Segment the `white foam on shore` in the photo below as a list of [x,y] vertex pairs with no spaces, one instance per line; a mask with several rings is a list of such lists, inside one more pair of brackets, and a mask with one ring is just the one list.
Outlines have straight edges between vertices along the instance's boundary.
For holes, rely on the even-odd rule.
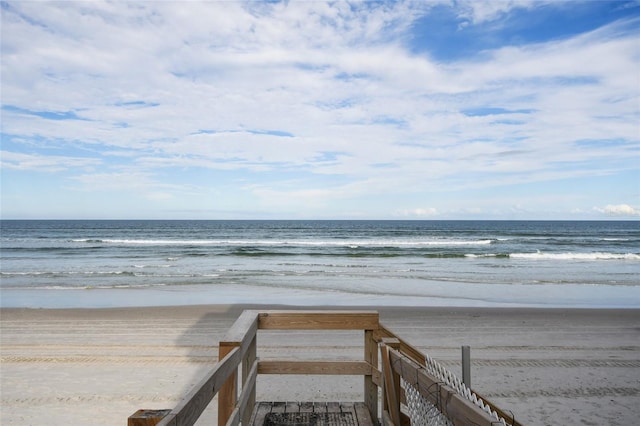
[[75,239],[71,242],[80,243],[99,243],[121,245],[178,245],[219,246],[305,246],[328,247],[347,247],[351,248],[366,247],[411,247],[434,246],[468,246],[487,245],[493,243],[492,239],[471,240],[437,239],[432,239],[420,240],[416,239],[398,240],[352,240],[348,239],[332,240],[303,240],[299,239],[289,240],[272,240],[268,239],[242,240],[207,240],[203,239],[183,240],[160,239],[156,240],[152,239],[104,239],[100,240],[90,239]]
[[563,253],[557,253],[539,252],[532,253],[515,253],[509,254],[510,258],[518,259],[563,260],[625,260],[640,261],[640,254],[630,253],[606,253],[602,252],[586,253],[575,253],[571,252]]

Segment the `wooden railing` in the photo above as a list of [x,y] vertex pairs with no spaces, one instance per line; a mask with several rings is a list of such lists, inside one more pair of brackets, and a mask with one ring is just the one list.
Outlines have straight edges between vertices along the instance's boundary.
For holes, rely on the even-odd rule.
[[[256,380],[258,374],[293,374],[352,375],[363,376],[363,400],[374,423],[379,423],[379,413],[383,424],[399,426],[407,423],[408,419],[399,411],[403,396],[400,386],[400,376],[409,373],[412,380],[433,381],[421,368],[425,358],[421,352],[381,325],[377,311],[311,311],[279,310],[259,311],[249,310],[243,312],[219,343],[219,362],[185,397],[180,404],[171,410],[140,410],[128,419],[128,426],[190,426],[194,424],[214,397],[218,395],[218,426],[236,426],[241,423],[249,426],[253,409],[256,403]],[[361,330],[364,334],[362,359],[353,361],[336,360],[322,361],[271,360],[259,361],[257,357],[257,330]],[[454,391],[446,386],[440,386],[442,394],[435,403],[446,402],[446,406],[438,407],[449,415],[454,424],[468,424],[493,425],[494,420],[476,406],[456,396]],[[379,412],[379,389],[382,389],[383,405]],[[380,364],[378,357],[379,352],[383,356]]]

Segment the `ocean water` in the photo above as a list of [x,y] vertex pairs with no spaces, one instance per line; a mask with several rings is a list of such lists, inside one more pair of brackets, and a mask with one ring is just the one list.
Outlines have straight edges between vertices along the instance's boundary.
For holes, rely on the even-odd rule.
[[640,308],[640,221],[596,221],[592,222],[548,221],[5,221],[0,222],[0,307],[94,307],[229,303],[304,305],[501,306],[596,307]]

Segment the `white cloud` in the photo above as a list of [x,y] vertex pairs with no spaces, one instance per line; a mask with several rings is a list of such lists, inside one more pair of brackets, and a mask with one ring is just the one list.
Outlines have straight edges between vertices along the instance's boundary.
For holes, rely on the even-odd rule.
[[603,208],[601,207],[595,207],[594,210],[598,212],[613,216],[640,216],[640,209],[631,206],[627,204],[620,204],[616,205],[608,205]]
[[396,211],[395,216],[420,218],[431,217],[437,216],[439,213],[437,209],[432,207],[425,208],[418,208],[407,210],[402,210]]
[[81,192],[102,193],[132,194],[156,201],[172,199],[178,195],[191,195],[202,191],[202,189],[189,184],[166,183],[161,181],[158,176],[152,174],[147,172],[134,170],[121,170],[123,171],[104,173],[100,172],[81,174],[75,176],[71,179],[73,184],[69,185],[70,189]]
[[152,201],[161,201],[170,200],[174,198],[174,195],[170,193],[162,192],[150,192],[145,195],[146,198]]
[[511,0],[491,1],[459,0],[460,9],[459,16],[468,19],[474,23],[480,23],[494,20],[504,15],[515,8],[530,8],[542,6],[548,2],[540,0]]
[[3,169],[14,170],[45,172],[64,172],[73,168],[88,169],[92,169],[101,164],[101,161],[97,159],[52,155],[29,154],[19,153],[8,151],[0,151],[0,164]]
[[[244,188],[268,204],[270,198],[286,205],[302,206],[305,200],[326,206],[350,198],[391,194],[434,193],[605,175],[638,167],[630,159],[638,147],[637,72],[639,65],[636,32],[625,32],[625,24],[615,24],[582,36],[521,47],[502,47],[478,57],[445,64],[410,51],[405,44],[408,29],[436,3],[408,2],[359,3],[297,2],[272,4],[231,2],[147,2],[131,4],[104,2],[13,2],[2,12],[3,102],[20,110],[2,110],[3,132],[31,141],[32,149],[81,147],[101,159],[13,153],[2,160],[4,169],[39,169],[51,172],[100,165],[100,174],[74,172],[83,189],[144,191],[157,200],[180,190],[171,175],[194,169],[247,174]],[[537,8],[541,3],[528,1],[482,2],[459,2],[459,14],[474,23],[496,20],[515,8]],[[416,200],[398,207],[401,215],[428,216],[444,211],[445,207],[415,209]],[[515,111],[504,115],[465,115],[465,109],[489,107]],[[50,120],[37,112],[73,112],[82,120]],[[286,132],[293,137],[281,137],[266,131]]]

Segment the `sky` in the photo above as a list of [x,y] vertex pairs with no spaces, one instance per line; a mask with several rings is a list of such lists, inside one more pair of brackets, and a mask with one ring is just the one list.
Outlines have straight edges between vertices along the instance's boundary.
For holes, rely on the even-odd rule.
[[1,1],[1,215],[2,219],[500,219],[640,219],[640,1],[498,1],[430,1],[334,2],[312,1],[187,1],[89,2]]

